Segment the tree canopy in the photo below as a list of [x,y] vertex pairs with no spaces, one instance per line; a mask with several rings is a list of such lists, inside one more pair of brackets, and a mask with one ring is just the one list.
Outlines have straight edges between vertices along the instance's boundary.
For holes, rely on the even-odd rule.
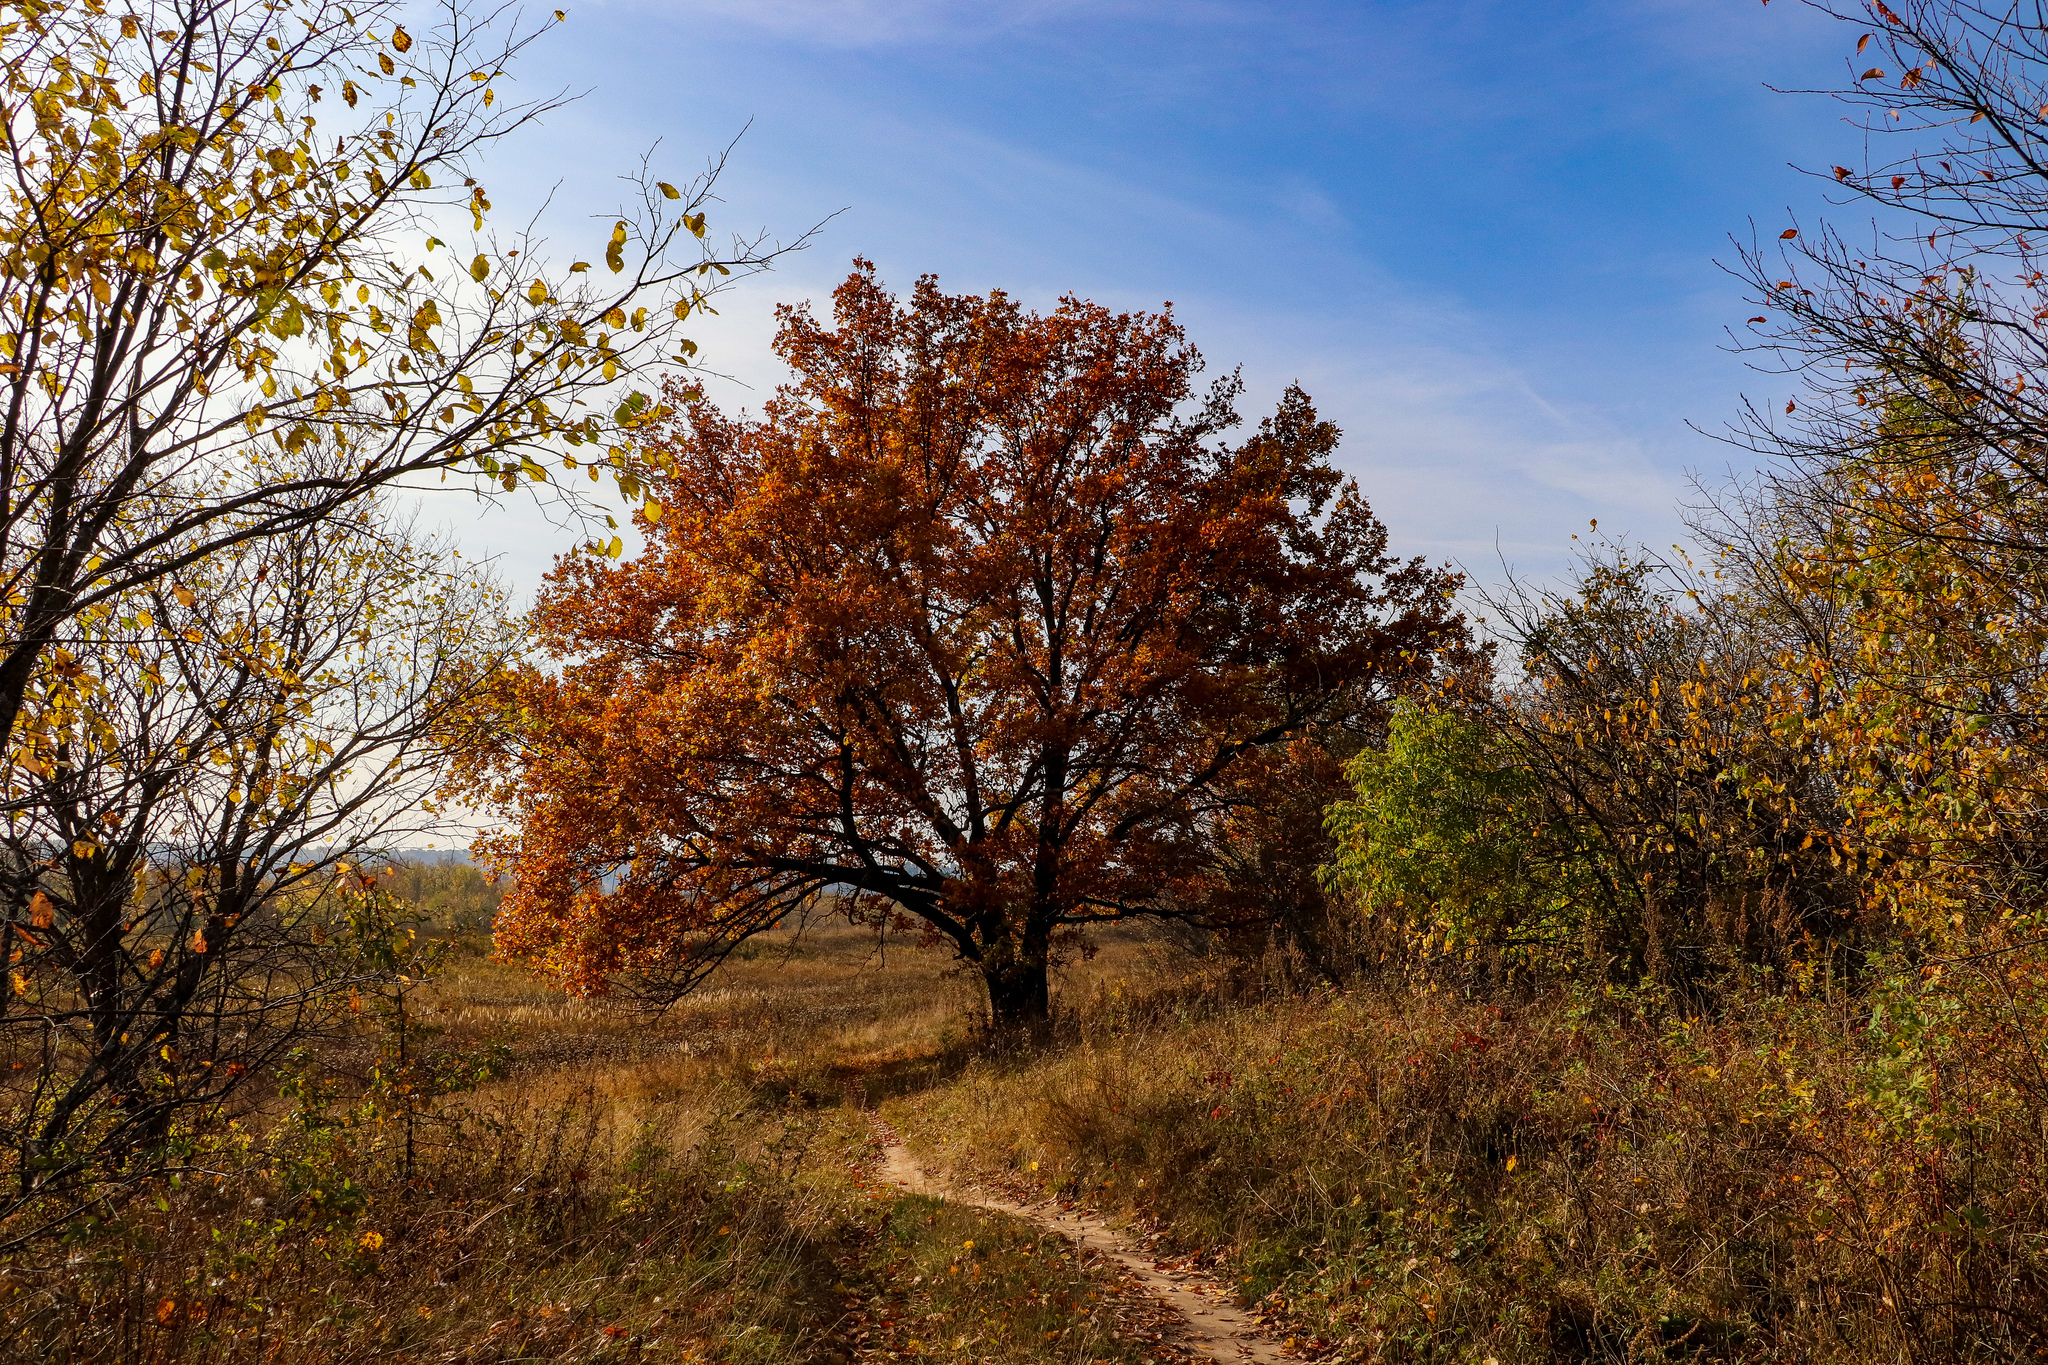
[[450,5],[431,17],[379,2],[349,8],[327,0],[160,0],[115,13],[96,0],[0,5],[0,130],[9,158],[0,185],[0,721],[10,758],[36,770],[49,714],[85,703],[76,658],[123,593],[181,571],[226,545],[321,520],[396,479],[453,476],[507,489],[564,471],[610,472],[630,499],[645,488],[627,431],[649,408],[621,387],[636,371],[687,361],[695,349],[677,330],[719,280],[766,264],[775,253],[755,239],[714,246],[703,214],[715,168],[678,188],[642,168],[599,249],[605,268],[563,260],[530,233],[490,233],[482,154],[561,102],[508,100],[508,69],[539,30],[508,13]]
[[661,507],[642,556],[617,566],[583,555],[557,568],[534,616],[538,636],[562,667],[516,678],[472,770],[520,820],[491,850],[517,876],[500,921],[501,947],[544,961],[589,988],[623,973],[659,989],[683,989],[733,944],[828,892],[913,917],[982,973],[999,1022],[1044,1018],[1048,961],[1062,933],[1130,916],[1183,914],[1241,759],[1324,726],[1371,724],[1466,638],[1451,572],[1387,556],[1385,529],[1329,461],[1339,435],[1295,389],[1249,438],[1232,444],[1234,377],[1195,395],[1200,359],[1170,314],[1118,313],[1070,297],[1040,316],[1003,294],[948,296],[928,277],[900,302],[863,262],[835,293],[833,326],[786,307],[775,347],[794,375],[756,419],[697,403],[650,430]]

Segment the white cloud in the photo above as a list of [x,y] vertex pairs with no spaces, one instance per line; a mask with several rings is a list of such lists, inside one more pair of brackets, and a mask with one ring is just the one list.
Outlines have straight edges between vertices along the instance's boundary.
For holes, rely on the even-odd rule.
[[[709,364],[733,377],[711,387],[722,406],[758,408],[783,376],[769,349],[774,302],[811,298],[822,312],[855,251],[873,257],[898,291],[929,269],[950,292],[1004,287],[1041,309],[1068,290],[1117,308],[1156,308],[1169,297],[1215,371],[1243,364],[1250,386],[1244,413],[1252,421],[1297,377],[1348,436],[1340,459],[1359,476],[1403,552],[1458,559],[1480,578],[1498,577],[1497,552],[1538,577],[1557,573],[1587,520],[1662,548],[1677,538],[1681,469],[1713,455],[1672,413],[1634,422],[1558,396],[1631,389],[1627,374],[1599,386],[1530,339],[1540,334],[1490,314],[1487,302],[1424,289],[1366,254],[1339,206],[1313,177],[1275,173],[1262,184],[1246,170],[1172,191],[1046,145],[847,98],[828,84],[802,92],[742,146],[718,221],[737,227],[764,220],[799,226],[850,202],[814,250],[725,297],[721,315],[692,332]],[[1083,8],[1066,0],[1013,0],[981,6],[926,0],[691,0],[697,9],[846,42],[1058,20]],[[594,232],[570,206],[600,205],[611,191],[595,172],[661,128],[678,151],[700,137],[680,103],[595,101],[563,111],[541,135],[532,164],[558,168],[567,181],[552,217],[565,243]],[[495,512],[476,525],[516,582],[528,585],[568,538]],[[665,0],[623,0],[649,9]]]

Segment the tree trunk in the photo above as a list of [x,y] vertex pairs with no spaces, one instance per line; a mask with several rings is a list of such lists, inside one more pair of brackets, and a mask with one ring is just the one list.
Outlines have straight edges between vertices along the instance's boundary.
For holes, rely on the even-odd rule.
[[1007,1036],[1042,1032],[1049,1023],[1049,975],[1046,953],[1040,952],[1005,956],[1005,960],[985,960],[981,966],[988,995],[991,1026],[994,1033]]

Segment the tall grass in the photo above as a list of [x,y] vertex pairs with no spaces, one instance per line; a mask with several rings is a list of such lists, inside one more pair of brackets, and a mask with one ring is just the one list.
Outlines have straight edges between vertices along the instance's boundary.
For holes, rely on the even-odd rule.
[[[771,1365],[848,1357],[849,1280],[888,1303],[906,1291],[890,1277],[906,1255],[955,1255],[940,1244],[976,1221],[964,1212],[890,1232],[894,1198],[867,1179],[874,1141],[863,1110],[868,1098],[934,1082],[972,1055],[972,984],[935,955],[878,946],[867,932],[832,930],[772,938],[729,963],[708,989],[657,1018],[602,1000],[571,1000],[549,983],[460,944],[439,978],[408,993],[404,1017],[417,1068],[390,1067],[391,1041],[366,1005],[354,1033],[313,1041],[292,1071],[248,1092],[243,1110],[180,1134],[179,1174],[136,1200],[105,1206],[0,1268],[0,1359],[288,1365],[405,1360],[460,1362],[662,1360]],[[1056,1340],[1059,1359],[1139,1358],[1100,1330],[1068,1332],[1037,1319],[1003,1329],[1006,1358],[1030,1358],[1024,1342]],[[1073,970],[1078,990],[1144,967],[1146,948],[1132,940]],[[1006,1322],[1001,1278],[975,1279],[968,1298],[926,1311]],[[883,1312],[869,1330],[874,1344],[933,1333]],[[438,1097],[409,1089],[421,1076],[469,1075],[468,1088]],[[1053,1276],[1068,1301],[1088,1298],[1087,1274],[1071,1264]]]
[[661,1358],[766,1363],[807,1360],[842,1311],[831,1285],[834,1239],[854,1190],[839,1152],[870,1141],[858,1114],[825,1114],[757,1085],[704,1052],[702,1020],[685,1013],[658,1025],[599,1001],[573,1001],[519,970],[468,956],[408,1002],[412,1047],[499,1060],[469,1092],[435,1097],[411,1091],[418,1074],[374,1065],[391,1050],[366,1009],[358,1032],[314,1047],[238,1116],[180,1134],[179,1175],[126,1204],[107,1204],[0,1269],[0,1357],[36,1361],[263,1362],[267,1365],[413,1358],[471,1362]]
[[1109,1024],[1037,1058],[978,1061],[945,1090],[897,1101],[892,1117],[942,1157],[997,1181],[1095,1203],[1164,1228],[1238,1277],[1245,1292],[1348,1361],[2015,1360],[2048,1350],[2048,1095],[2041,1068],[2048,959],[2031,947],[1927,975],[1897,975],[1854,1000],[1818,990],[1736,992],[1713,1017],[1687,1017],[1659,994],[1575,988],[1523,999],[1403,985],[1244,1004],[1191,1020],[1184,999],[1154,1010],[1117,1003]]
[[777,1362],[809,1358],[808,1343],[832,1322],[829,1257],[818,1243],[843,1193],[795,1178],[801,1158],[820,1138],[817,1116],[766,1111],[738,1091],[631,1104],[589,1088],[575,1096],[524,1101],[507,1095],[441,1118],[402,1176],[393,1132],[329,1115],[295,1117],[263,1136],[199,1151],[195,1168],[146,1204],[79,1226],[42,1258],[13,1264],[0,1321],[0,1355],[22,1360],[338,1362],[406,1358],[483,1362],[627,1358],[651,1350],[669,1359]]

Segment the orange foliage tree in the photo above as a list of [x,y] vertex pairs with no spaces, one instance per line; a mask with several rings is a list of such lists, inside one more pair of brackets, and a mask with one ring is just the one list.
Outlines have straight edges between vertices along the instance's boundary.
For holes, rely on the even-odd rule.
[[907,304],[890,295],[864,261],[835,293],[835,327],[785,307],[775,347],[795,374],[757,419],[727,417],[705,402],[652,432],[650,459],[668,470],[640,558],[616,565],[585,555],[558,566],[537,608],[535,627],[560,669],[518,676],[473,759],[468,779],[518,817],[486,850],[517,877],[500,919],[500,944],[593,989],[621,977],[663,994],[687,989],[734,944],[820,897],[913,918],[980,971],[997,1025],[1031,1024],[1048,1016],[1048,960],[1081,927],[1135,916],[1187,914],[1240,762],[1318,727],[1368,722],[1467,638],[1451,572],[1387,556],[1385,529],[1327,460],[1339,436],[1295,389],[1249,440],[1230,446],[1234,378],[1194,395],[1200,358],[1170,314],[1120,314],[1071,298],[1040,316],[1002,295],[948,296],[924,278]]

